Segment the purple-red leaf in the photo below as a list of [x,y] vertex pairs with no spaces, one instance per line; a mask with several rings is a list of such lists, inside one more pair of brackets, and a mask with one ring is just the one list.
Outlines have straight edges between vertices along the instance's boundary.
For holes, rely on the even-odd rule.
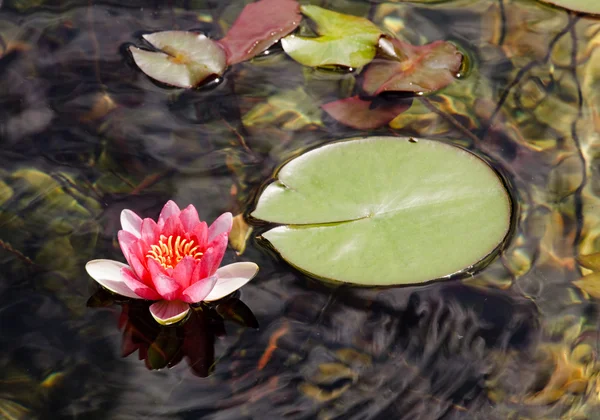
[[224,38],[218,41],[227,53],[227,64],[232,65],[250,59],[265,50],[280,39],[294,30],[299,24],[301,20],[299,5],[295,0],[260,0],[260,1],[246,5]]
[[380,48],[392,59],[376,60],[370,65],[365,73],[363,88],[368,94],[376,95],[386,91],[405,92],[412,92],[416,94],[423,94],[438,90],[450,84],[455,78],[460,69],[463,57],[459,50],[452,44],[444,41],[438,41],[422,46],[414,46],[408,43],[395,39],[382,38],[379,44]]
[[400,114],[405,111],[410,107],[410,102],[400,103],[386,103],[379,101],[375,102],[361,99],[357,96],[339,100],[322,105],[322,109],[335,119],[345,125],[360,130],[375,129],[387,124]]

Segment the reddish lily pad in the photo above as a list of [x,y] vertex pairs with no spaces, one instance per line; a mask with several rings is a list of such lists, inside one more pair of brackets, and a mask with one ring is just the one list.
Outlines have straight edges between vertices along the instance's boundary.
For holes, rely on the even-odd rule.
[[223,39],[218,41],[227,53],[227,63],[231,65],[250,59],[267,49],[281,38],[294,30],[301,22],[300,8],[296,0],[262,0],[245,6],[241,13]]
[[326,112],[333,118],[343,124],[356,129],[362,130],[375,129],[384,126],[410,107],[410,103],[379,103],[368,100],[361,99],[357,96],[350,97],[322,105],[322,109]]
[[381,31],[377,26],[367,19],[351,15],[339,13],[311,5],[305,5],[301,7],[302,13],[315,22],[317,33],[321,36],[315,37],[303,37],[292,35],[282,38],[282,46],[286,53],[301,64],[312,67],[338,66],[353,67],[361,67],[369,63],[375,56],[377,43],[381,35]]
[[147,51],[136,47],[129,47],[135,62],[142,71],[151,78],[166,84],[178,87],[190,88],[196,86],[211,75],[221,75],[226,67],[226,56],[224,50],[215,42],[203,35],[184,31],[166,31],[144,35],[144,39],[162,52]]
[[363,88],[368,94],[378,94],[389,91],[402,92],[411,92],[417,94],[423,94],[438,90],[450,84],[455,78],[460,69],[463,57],[459,50],[453,44],[443,41],[438,41],[422,46],[414,46],[408,43],[395,39],[382,38],[379,43],[381,50],[392,59],[378,60],[372,63],[365,73]]

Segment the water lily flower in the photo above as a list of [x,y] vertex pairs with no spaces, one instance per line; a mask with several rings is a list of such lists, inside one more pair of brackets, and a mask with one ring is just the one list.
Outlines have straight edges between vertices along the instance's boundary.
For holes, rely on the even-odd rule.
[[199,218],[196,208],[192,204],[182,211],[173,201],[168,201],[162,210],[157,222],[149,218],[142,219],[133,211],[126,209],[121,212],[122,229],[118,233],[119,244],[129,265],[110,260],[92,260],[86,264],[86,270],[99,284],[112,292],[131,298],[155,301],[149,308],[154,319],[161,324],[168,325],[182,320],[190,310],[189,304],[218,300],[240,288],[255,276],[259,266],[250,262],[240,262],[220,267],[228,242],[228,236],[232,226],[232,213],[224,213],[209,226]]

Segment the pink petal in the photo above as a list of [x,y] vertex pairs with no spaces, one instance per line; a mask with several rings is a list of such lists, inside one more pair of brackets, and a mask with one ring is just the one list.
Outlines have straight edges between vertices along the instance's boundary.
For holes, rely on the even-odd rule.
[[133,292],[139,296],[144,299],[151,300],[160,300],[161,296],[157,292],[141,282],[135,275],[128,267],[121,268],[121,274],[124,282]]
[[186,232],[191,232],[200,222],[197,210],[193,205],[190,205],[180,213],[179,217]]
[[162,300],[153,304],[149,308],[152,316],[159,324],[168,325],[175,323],[181,320],[186,316],[190,309],[189,305],[180,301],[166,301]]
[[173,216],[166,220],[162,230],[161,234],[167,237],[172,236],[183,236],[185,232],[183,228],[183,224],[178,216]]
[[363,100],[356,96],[351,97],[324,104],[320,107],[336,120],[347,126],[361,130],[375,129],[383,126],[387,124],[410,107],[411,102],[385,103],[375,104],[371,101]]
[[118,233],[118,239],[120,247],[127,261],[130,262],[130,255],[133,253],[137,253],[138,248],[137,245],[138,238],[131,233],[121,229]]
[[214,252],[213,257],[214,258],[213,265],[211,273],[219,267],[224,256],[228,243],[228,233],[223,233],[215,238],[209,245],[213,251]]
[[142,221],[141,228],[141,238],[146,244],[150,245],[158,243],[160,234],[160,230],[158,226],[154,220],[149,218],[147,218]]
[[207,236],[208,228],[206,222],[200,222],[193,230],[191,234],[191,238],[196,242],[196,245],[199,245],[203,250],[206,245],[207,241]]
[[203,301],[205,297],[209,294],[215,285],[217,281],[217,275],[202,279],[196,282],[183,291],[181,298],[184,302],[191,303],[197,303]]
[[129,260],[131,269],[135,274],[140,281],[148,286],[152,287],[153,285],[151,281],[151,275],[149,271],[136,254],[130,254],[130,258]]
[[173,271],[172,276],[175,281],[184,289],[190,286],[192,282],[192,276],[197,264],[198,264],[194,258],[189,256],[185,256],[177,265]]
[[139,238],[141,234],[140,232],[141,230],[142,220],[137,214],[132,211],[128,209],[124,209],[121,213],[120,218],[121,225],[123,230],[128,232],[132,234],[137,238]]
[[161,295],[163,299],[169,301],[177,299],[180,295],[181,288],[177,282],[172,278],[162,273],[157,276],[153,277],[153,281],[155,286],[156,291]]
[[207,237],[208,242],[212,242],[217,236],[225,232],[228,234],[231,230],[233,222],[233,218],[231,212],[226,212],[221,215],[212,223],[208,229],[208,239]]
[[202,300],[207,301],[212,301],[220,299],[234,292],[243,286],[253,278],[257,274],[259,267],[255,263],[249,262],[241,262],[223,266],[217,270],[217,274],[218,280],[211,292]]
[[99,259],[101,260],[93,260],[88,262],[85,267],[90,276],[103,287],[114,293],[131,298],[139,299],[142,297],[139,296],[125,284],[121,272],[121,268],[128,268],[127,265],[116,261]]
[[212,246],[206,250],[196,268],[197,272],[194,273],[193,278],[196,279],[200,279],[211,276],[216,272],[223,258],[225,250],[227,246],[227,234],[223,234],[214,240]]
[[175,215],[179,215],[181,211],[180,210],[176,203],[171,200],[169,200],[165,205],[162,210],[159,216],[158,223],[159,228],[162,229],[166,221],[171,217]]
[[227,52],[227,61],[229,65],[241,62],[252,58],[266,49],[284,36],[293,31],[301,21],[301,16],[299,12],[299,4],[294,0],[263,0],[246,5],[224,38],[219,41]]
[[161,274],[168,275],[167,271],[162,265],[152,258],[148,258],[147,261],[147,266],[151,277],[154,278],[160,275]]
[[210,276],[214,274],[216,270],[211,271],[214,264],[215,257],[214,256],[215,251],[211,247],[205,251],[201,259],[196,266],[193,274],[191,279],[202,279]]

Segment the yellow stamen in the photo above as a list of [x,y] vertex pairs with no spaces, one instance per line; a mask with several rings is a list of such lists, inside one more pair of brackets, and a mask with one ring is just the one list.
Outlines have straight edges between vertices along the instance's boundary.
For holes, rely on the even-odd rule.
[[172,235],[168,237],[161,235],[158,244],[153,244],[148,252],[146,256],[153,259],[159,263],[165,268],[174,268],[185,256],[190,256],[197,260],[201,259],[203,253],[199,251],[199,246],[195,245],[194,240],[189,240],[176,235],[175,240]]

